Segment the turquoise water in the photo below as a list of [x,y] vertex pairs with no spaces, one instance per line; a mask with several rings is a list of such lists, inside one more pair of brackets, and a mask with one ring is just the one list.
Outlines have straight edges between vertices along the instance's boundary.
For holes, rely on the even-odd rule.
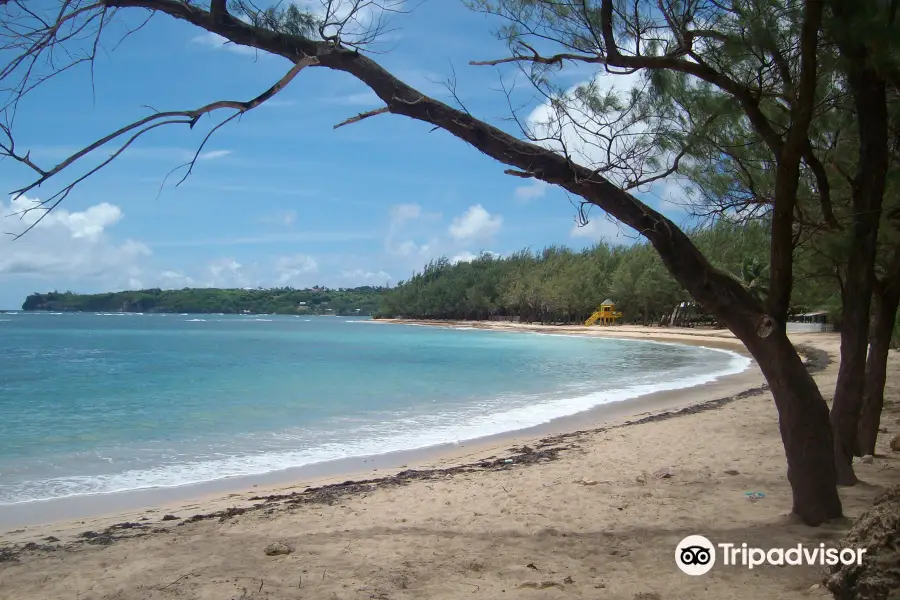
[[419,448],[529,427],[600,405],[655,391],[699,384],[747,368],[747,360],[729,352],[692,347],[592,338],[379,324],[358,319],[283,316],[0,313],[0,504],[205,482],[226,477],[258,474],[336,459]]

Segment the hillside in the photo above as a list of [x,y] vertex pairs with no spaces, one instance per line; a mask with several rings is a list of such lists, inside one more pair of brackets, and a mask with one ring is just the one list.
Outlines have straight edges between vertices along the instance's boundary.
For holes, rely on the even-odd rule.
[[21,307],[26,311],[85,312],[151,312],[174,313],[221,313],[232,314],[245,312],[257,314],[304,314],[371,315],[378,307],[385,288],[365,286],[356,288],[336,290],[318,287],[300,290],[289,288],[267,289],[243,289],[187,288],[179,290],[152,289],[94,294],[59,293],[33,294],[28,296]]

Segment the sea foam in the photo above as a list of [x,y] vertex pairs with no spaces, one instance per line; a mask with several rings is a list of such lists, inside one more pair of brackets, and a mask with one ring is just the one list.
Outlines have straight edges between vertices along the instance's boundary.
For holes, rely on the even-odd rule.
[[708,351],[729,354],[730,358],[726,368],[713,372],[664,381],[575,394],[561,397],[532,396],[525,405],[506,410],[504,397],[496,397],[464,412],[448,411],[375,423],[342,432],[343,440],[320,443],[307,439],[312,444],[309,448],[232,455],[216,452],[222,458],[209,458],[103,475],[58,477],[44,480],[12,483],[0,487],[0,504],[12,504],[94,494],[103,494],[157,488],[176,487],[235,477],[257,475],[340,459],[355,458],[461,442],[541,425],[558,418],[574,415],[604,405],[625,401],[658,392],[683,389],[704,384],[746,370],[751,364],[750,359],[733,352],[719,349],[703,348]]

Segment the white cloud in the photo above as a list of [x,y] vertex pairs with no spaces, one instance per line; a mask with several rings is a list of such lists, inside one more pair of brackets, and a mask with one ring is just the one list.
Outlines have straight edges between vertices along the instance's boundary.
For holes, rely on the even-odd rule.
[[478,257],[478,256],[469,251],[463,251],[463,252],[454,256],[449,259],[452,264],[456,264],[462,262],[470,262]]
[[[441,255],[437,251],[440,245],[437,236],[429,236],[427,241],[417,241],[408,237],[414,235],[421,240],[426,223],[441,219],[441,214],[425,212],[421,205],[414,203],[406,203],[391,206],[389,210],[389,228],[384,243],[385,249],[388,253],[399,257],[426,261]],[[409,231],[413,222],[415,226],[415,233]]]
[[[70,230],[73,238],[82,238],[95,239],[102,233],[104,229],[118,222],[122,216],[122,212],[118,207],[104,202],[98,205],[89,207],[86,211],[71,213],[63,209],[58,209],[48,214],[40,225],[51,225],[55,223],[62,224]],[[40,213],[34,213],[37,217]]]
[[514,191],[514,198],[522,202],[528,202],[542,197],[546,195],[549,184],[540,180],[535,179],[531,184],[517,187]]
[[[591,168],[602,169],[600,174],[619,186],[663,173],[674,161],[674,153],[669,150],[661,150],[657,138],[658,132],[669,129],[671,116],[661,116],[651,113],[644,114],[631,107],[631,94],[641,94],[648,84],[641,72],[627,74],[598,74],[589,80],[570,88],[554,103],[548,101],[535,108],[527,118],[527,126],[542,145],[561,153],[568,152],[574,161]],[[620,108],[600,112],[593,109],[578,96],[585,93],[595,98],[614,100]]]
[[625,226],[620,224],[604,214],[600,215],[590,215],[588,222],[582,226],[574,223],[570,231],[571,238],[583,238],[595,242],[605,241],[608,242],[622,242],[626,232],[631,230]]
[[406,222],[406,221],[415,220],[422,216],[422,208],[419,204],[411,203],[406,204],[401,204],[390,206],[389,213],[392,225],[398,226]]
[[283,285],[300,283],[300,276],[318,272],[318,264],[311,256],[303,254],[296,254],[298,255],[284,256],[280,257],[276,263],[276,267],[278,274],[277,282]]
[[221,279],[223,275],[227,275],[231,274],[236,275],[240,272],[242,265],[231,258],[226,258],[224,259],[219,259],[210,263],[208,269],[214,280]]
[[393,280],[392,276],[388,273],[382,270],[376,272],[368,271],[361,269],[354,269],[352,270],[345,270],[341,272],[341,277],[352,282],[352,284],[361,285],[366,285],[373,284],[380,285]]
[[196,285],[196,281],[191,277],[177,271],[168,270],[162,272],[159,277],[161,287],[167,289],[178,289],[188,287],[193,287]]
[[437,249],[440,241],[436,238],[431,238],[428,242],[422,243],[417,243],[411,240],[403,241],[389,246],[389,249],[392,253],[405,258],[421,258],[427,260],[431,258],[435,258],[441,254]]
[[152,253],[144,243],[131,239],[118,244],[108,238],[105,231],[123,219],[120,207],[105,202],[91,206],[84,210],[72,212],[60,207],[47,214],[43,220],[37,221],[44,211],[38,208],[39,201],[24,196],[8,204],[0,203],[0,231],[19,234],[30,226],[37,223],[33,229],[19,239],[6,235],[0,237],[0,275],[63,279],[100,279],[119,286],[135,275],[138,263]]
[[482,205],[478,204],[472,206],[463,214],[453,219],[448,231],[455,240],[490,240],[498,233],[502,225],[502,217],[498,215],[492,216]]
[[192,43],[208,47],[217,50],[225,50],[236,54],[254,56],[261,53],[257,49],[247,46],[235,44],[223,37],[213,33],[208,32],[190,39]]
[[214,150],[200,153],[197,157],[198,160],[213,160],[227,156],[233,153],[231,150]]
[[462,262],[470,262],[485,256],[488,256],[496,259],[501,257],[501,254],[491,251],[485,250],[477,254],[471,252],[466,250],[450,258],[450,263],[455,264]]
[[343,40],[349,42],[364,42],[373,29],[383,28],[388,18],[402,9],[405,0],[388,0],[359,2],[359,0],[293,0],[293,4],[297,6],[301,11],[310,12],[326,23],[325,35],[335,35],[340,24],[340,35]]

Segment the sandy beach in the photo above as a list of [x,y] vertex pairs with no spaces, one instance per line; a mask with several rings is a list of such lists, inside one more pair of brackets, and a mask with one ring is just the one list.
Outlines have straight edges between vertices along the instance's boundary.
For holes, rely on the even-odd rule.
[[[872,464],[856,465],[862,484],[841,490],[846,520],[818,528],[808,528],[789,519],[790,495],[775,408],[756,367],[701,387],[661,393],[559,420],[539,428],[402,457],[373,469],[356,464],[356,473],[263,484],[86,518],[20,527],[0,534],[0,598],[151,599],[178,598],[217,599],[309,598],[338,599],[470,598],[604,598],[632,600],[831,597],[820,585],[821,567],[717,567],[705,576],[689,577],[676,568],[673,551],[683,537],[697,532],[717,542],[746,543],[764,548],[837,543],[854,518],[888,485],[897,484],[900,455],[887,449],[888,439],[900,432],[900,358],[892,351],[878,454]],[[648,327],[547,327],[509,323],[447,325],[642,339],[742,350],[729,332]],[[794,334],[791,340],[803,349],[823,393],[829,399],[836,379],[839,338],[836,334]],[[765,497],[751,502],[745,492],[763,492]]]

